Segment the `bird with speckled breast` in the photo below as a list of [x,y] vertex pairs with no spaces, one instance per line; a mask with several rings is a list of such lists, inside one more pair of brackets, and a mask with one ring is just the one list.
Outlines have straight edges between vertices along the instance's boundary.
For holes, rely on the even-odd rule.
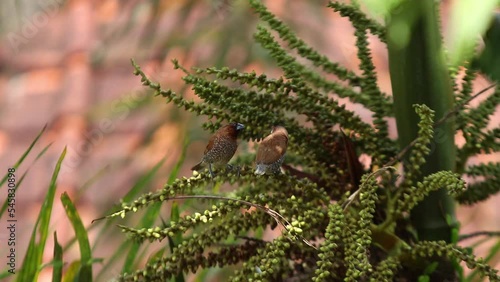
[[225,167],[236,152],[238,146],[237,141],[238,134],[244,129],[244,125],[239,123],[234,122],[226,125],[217,130],[210,138],[205,150],[204,155],[201,161],[190,170],[198,171],[208,166],[209,171],[211,176],[214,177],[213,167],[220,168]]
[[256,158],[256,167],[255,174],[259,175],[270,174],[277,174],[281,173],[281,166],[284,160],[284,159],[288,144],[288,133],[286,129],[282,126],[275,126],[272,130],[270,135],[263,139],[258,148]]

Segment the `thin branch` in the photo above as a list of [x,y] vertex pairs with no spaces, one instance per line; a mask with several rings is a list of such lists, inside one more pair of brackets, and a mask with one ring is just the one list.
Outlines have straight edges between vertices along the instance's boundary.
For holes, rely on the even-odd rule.
[[[464,106],[482,94],[491,89],[497,86],[497,85],[498,84],[494,83],[485,88],[474,95],[465,100],[464,102],[456,106],[456,107],[445,114],[441,119],[434,123],[434,128],[442,124],[448,120],[450,118],[461,110],[463,106]],[[400,161],[401,161],[405,154],[417,143],[418,137],[417,137],[395,156],[395,158],[383,166],[391,166]]]
[[265,244],[270,242],[264,240],[251,237],[245,236],[235,236],[236,238],[241,239],[248,241],[257,242],[255,243]]
[[500,236],[500,231],[478,231],[480,232],[475,232],[473,233],[460,235],[458,241],[461,241],[469,239],[475,237],[482,236],[495,237]]
[[290,173],[293,176],[297,177],[298,179],[302,179],[306,178],[311,181],[311,182],[316,183],[320,186],[324,185],[324,181],[321,181],[318,176],[302,171],[299,170],[287,164],[282,164],[283,169],[284,169]]
[[[270,215],[280,225],[288,231],[289,226],[292,226],[289,221],[285,218],[279,213],[274,210],[258,204],[243,200],[226,197],[213,195],[186,195],[182,196],[176,196],[165,199],[165,200],[188,199],[212,199],[238,202],[258,209]],[[313,244],[306,239],[301,236],[297,234],[293,234],[299,237],[305,244],[315,249],[317,249]]]
[[[350,204],[354,202],[359,196],[362,191],[363,183],[360,183],[360,188],[353,193],[348,198],[341,206],[342,207],[345,212],[350,205]],[[376,177],[383,172],[384,172],[391,169],[396,170],[397,169],[391,166],[386,166],[381,168],[376,171],[369,174],[365,181],[366,182],[372,177]]]
[[464,106],[469,103],[473,100],[487,91],[497,86],[497,85],[498,84],[494,83],[485,88],[474,95],[465,100],[464,102],[458,105],[452,110],[448,112],[448,113],[435,123],[435,127],[442,124],[443,123],[453,115],[459,112],[462,108]]

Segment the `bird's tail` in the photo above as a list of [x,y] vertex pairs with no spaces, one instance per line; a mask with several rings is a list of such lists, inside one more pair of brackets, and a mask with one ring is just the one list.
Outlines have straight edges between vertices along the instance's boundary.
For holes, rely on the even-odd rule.
[[204,163],[202,160],[201,162],[197,164],[190,169],[193,171],[200,171],[203,167],[204,169]]

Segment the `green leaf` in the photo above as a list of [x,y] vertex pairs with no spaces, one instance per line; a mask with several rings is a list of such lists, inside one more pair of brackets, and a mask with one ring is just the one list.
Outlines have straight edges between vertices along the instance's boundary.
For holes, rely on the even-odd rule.
[[384,1],[370,0],[361,0],[362,3],[366,6],[368,11],[377,15],[384,17],[388,16],[391,10],[397,7],[404,0],[388,0]]
[[50,143],[41,150],[39,154],[38,153],[35,159],[35,161],[41,158],[53,144],[53,142]]
[[[452,6],[450,28],[449,48],[451,65],[456,67],[462,65],[464,61],[468,61],[473,57],[475,48],[481,35],[485,32],[492,19],[494,7],[498,4],[498,0],[482,0],[479,6],[476,0],[463,0],[455,2]],[[498,36],[496,40],[498,43]]]
[[78,273],[80,269],[80,261],[75,261],[73,262],[72,262],[66,271],[63,277],[63,282],[73,282],[76,280],[77,280]]
[[5,279],[11,276],[11,275],[15,275],[14,274],[7,272],[9,271],[5,271],[1,273],[0,274],[0,279]]
[[[161,203],[155,203],[149,207],[140,222],[142,227],[151,227],[159,213],[161,207]],[[125,262],[123,267],[122,272],[129,272],[133,271],[134,263],[138,257],[137,256],[139,250],[140,244],[133,241],[131,247],[127,254]],[[151,181],[156,173],[163,164],[166,158],[163,158],[148,174],[139,181],[136,184],[132,190],[136,189],[137,187],[141,187],[140,189]]]
[[[177,222],[179,222],[180,216],[180,210],[178,205],[177,202],[173,202],[172,205],[171,210],[171,214],[170,221]],[[182,234],[178,233],[172,237],[171,239],[169,235],[169,246],[171,251],[177,246],[182,243]]]
[[[179,171],[181,166],[184,162],[187,150],[189,143],[189,139],[186,138],[183,146],[181,155],[179,160],[174,167],[168,179],[168,184],[172,184],[177,177]],[[179,234],[175,234],[173,238],[168,237],[170,251],[172,252],[174,247],[175,247],[182,243],[183,239],[182,234],[178,233]],[[180,210],[178,204],[173,201],[171,209],[171,216],[170,221],[178,222],[180,218]],[[181,273],[175,277],[175,282],[183,282],[185,281],[184,277],[182,273]]]
[[[497,51],[500,50],[500,13],[497,13],[494,18],[484,38],[485,45],[483,50],[481,54],[474,60],[472,65],[474,69],[478,69],[487,75],[492,79],[500,83],[500,53]],[[482,6],[481,4],[476,6]]]
[[151,255],[150,256],[147,261],[149,263],[151,263],[157,261],[163,257],[164,251],[166,249],[162,248],[161,249],[157,251]]
[[[27,156],[31,151],[42,135],[46,129],[47,127],[47,125],[45,125],[32,142],[28,148],[23,154],[17,162],[12,167],[16,169],[20,166]],[[3,184],[7,181],[8,175],[7,173],[0,182],[0,189],[4,186]]]
[[430,277],[427,275],[420,275],[418,278],[418,282],[430,282]]
[[78,274],[78,281],[92,281],[92,268],[91,261],[92,257],[90,245],[87,232],[75,207],[68,195],[65,191],[61,196],[61,201],[64,207],[66,214],[72,225],[76,235],[79,244],[80,254],[81,267]]
[[[401,8],[393,11],[387,24],[389,29],[403,22],[410,28],[410,43],[403,48],[389,36],[388,40],[389,62],[399,145],[402,149],[409,145],[418,135],[418,116],[412,113],[413,104],[424,104],[435,111],[435,119],[439,120],[453,108],[453,97],[452,86],[442,46],[442,39],[439,28],[439,14],[434,0],[419,0],[417,1],[405,1]],[[411,220],[421,240],[451,240],[451,230],[457,223],[453,200],[446,190],[442,189],[431,193],[411,211]],[[435,150],[425,158],[425,163],[418,172],[422,175],[427,175],[444,170],[454,171],[456,155],[454,142],[454,138],[441,138],[441,140],[432,140]],[[454,125],[452,121],[434,128],[435,132],[439,131],[442,136],[454,136]],[[448,223],[442,214],[449,214],[453,219],[453,224]],[[407,155],[404,163],[411,163]],[[407,19],[412,15],[413,19]]]
[[55,231],[54,234],[54,246],[53,257],[54,255],[53,262],[53,267],[52,282],[61,282],[62,278],[62,274],[63,260],[62,261],[63,254],[63,250],[57,239],[57,235]]
[[[16,169],[20,166],[31,151],[40,138],[47,127],[47,125],[45,125],[35,138],[28,148],[19,159],[12,167]],[[43,155],[52,144],[52,143],[48,145],[37,155],[37,156],[33,162],[30,167]],[[3,204],[2,203],[2,208],[0,208],[0,217],[1,219],[3,214],[7,209],[7,205],[8,203],[6,198]],[[28,168],[17,182],[15,188],[16,192],[20,185],[26,174],[29,170],[29,168]],[[0,189],[2,188],[7,180],[9,174],[5,174],[5,175],[0,182]]]
[[432,274],[436,270],[439,265],[439,263],[437,262],[434,262],[430,263],[430,264],[426,266],[426,269],[425,267],[423,274],[424,272],[425,276]]
[[[147,189],[149,183],[154,179],[154,177],[158,171],[163,165],[166,159],[167,158],[162,158],[155,166],[144,175],[140,177],[134,185],[127,193],[124,197],[122,201],[127,202],[132,200],[140,193]],[[133,267],[133,263],[137,258],[132,257],[127,255],[133,251],[128,249],[135,244],[130,241],[124,241],[119,247],[116,252],[113,253],[112,256],[107,259],[100,272],[96,278],[96,282],[101,280],[101,274],[104,274],[106,270],[114,265],[117,261],[125,256],[126,260],[125,265],[129,268]],[[103,228],[101,228],[100,236],[99,237],[103,238],[102,234],[111,227],[114,227],[113,223],[115,219],[108,220]],[[111,213],[113,209],[116,210],[116,207],[105,213],[107,214]],[[138,249],[134,252],[137,253]]]
[[[140,221],[142,228],[148,228],[152,226],[159,215],[162,203],[155,203],[149,207]],[[127,255],[126,261],[122,270],[123,273],[129,273],[133,271],[133,265],[137,258],[137,254],[139,250],[140,244],[134,242],[130,250]],[[169,184],[173,182],[177,177],[180,168],[184,162],[189,142],[187,138],[183,145],[181,155],[171,172],[168,179]],[[161,163],[162,165],[164,160],[163,159]],[[155,171],[159,168],[159,165]]]
[[189,138],[185,138],[181,153],[179,159],[173,168],[168,178],[167,184],[168,183],[169,184],[173,183],[173,182],[177,177],[180,169],[185,160],[187,149],[188,145],[189,147],[190,142]]
[[[28,173],[33,166],[39,158],[43,156],[50,147],[53,144],[51,143],[48,145],[40,152],[32,163],[26,170],[19,179],[16,184],[15,190],[16,194],[17,192],[21,186],[22,183]],[[8,205],[8,200],[6,199],[0,209],[0,218],[2,218],[3,214],[7,209]]]
[[17,281],[36,281],[39,274],[39,267],[41,264],[47,238],[53,204],[56,188],[56,183],[60,170],[62,162],[66,154],[66,147],[65,147],[56,164],[48,190],[37,220],[35,224],[24,260],[20,271],[17,277]]

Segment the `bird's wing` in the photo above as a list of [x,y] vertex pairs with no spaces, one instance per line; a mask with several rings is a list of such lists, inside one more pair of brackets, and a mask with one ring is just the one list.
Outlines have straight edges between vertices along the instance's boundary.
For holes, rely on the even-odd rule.
[[271,135],[265,138],[260,144],[257,152],[256,161],[257,164],[271,164],[279,160],[286,152],[287,148],[288,138],[284,135]]
[[210,138],[208,143],[204,152],[204,154],[207,154],[214,146],[215,143],[216,145],[216,141],[218,137],[217,135],[212,135]]

